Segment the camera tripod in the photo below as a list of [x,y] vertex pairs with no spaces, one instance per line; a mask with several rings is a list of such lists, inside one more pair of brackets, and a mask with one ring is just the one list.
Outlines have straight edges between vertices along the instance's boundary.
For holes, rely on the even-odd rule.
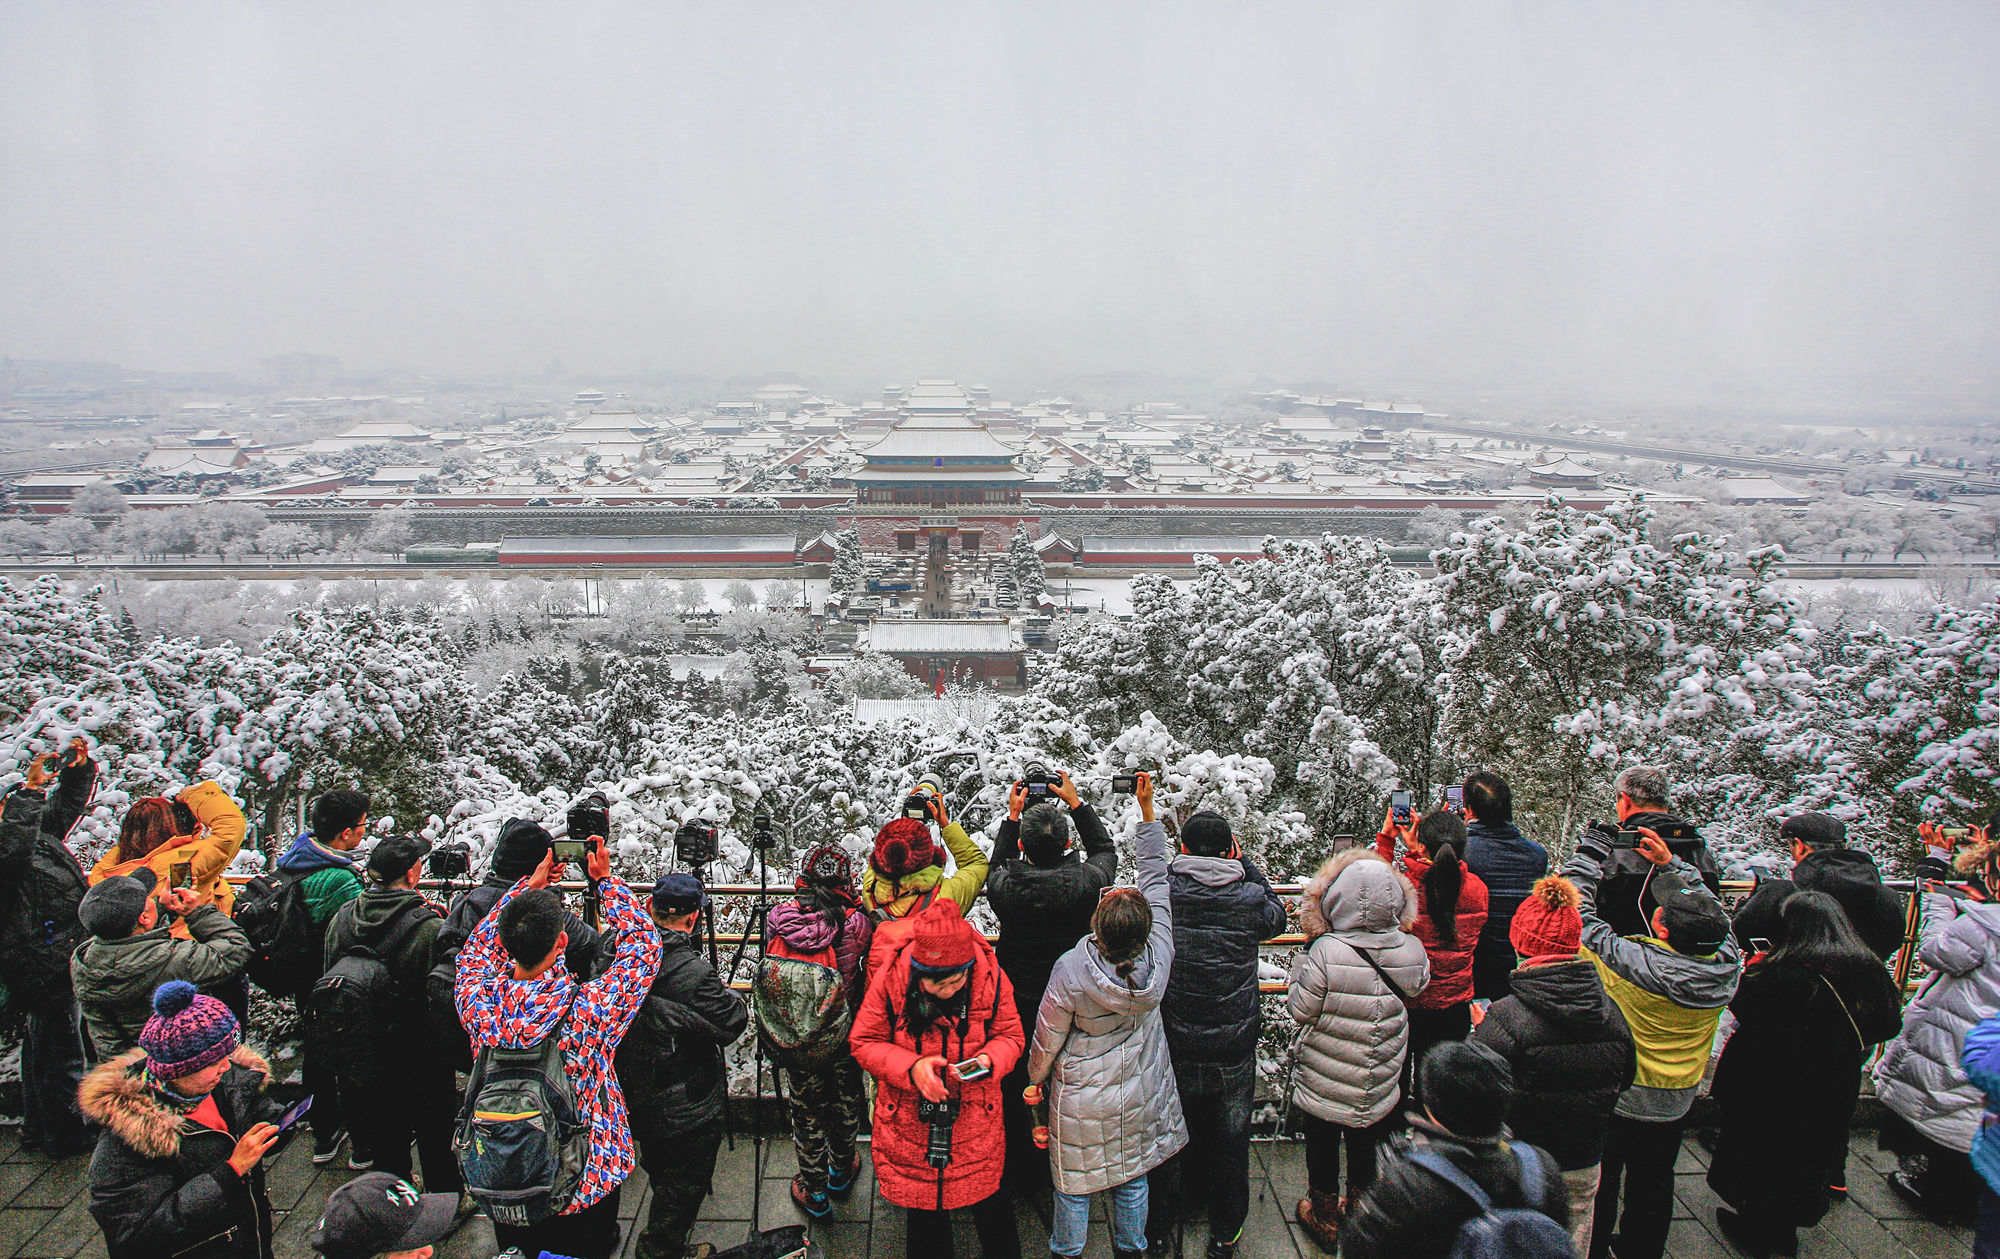
[[[754,932],[758,943],[750,1006],[755,1035],[753,1046],[754,1081],[752,1123],[753,1145],[753,1206],[749,1233],[752,1240],[759,1235],[761,1223],[761,1192],[764,1164],[764,1125],[761,1105],[764,1063],[762,1025],[757,1017],[754,988],[757,977],[761,976],[767,956],[767,925],[770,906],[768,883],[768,855],[775,842],[769,817],[760,813],[755,819],[752,843],[756,858],[757,889],[749,917],[735,946],[729,970],[723,981],[726,986],[733,984],[739,964]],[[782,1111],[784,1103],[782,1069],[773,1063],[774,1097]],[[711,924],[711,949],[714,943]]]

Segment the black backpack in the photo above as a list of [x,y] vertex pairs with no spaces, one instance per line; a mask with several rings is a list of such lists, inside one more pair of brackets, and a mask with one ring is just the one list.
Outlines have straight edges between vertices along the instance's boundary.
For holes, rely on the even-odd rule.
[[421,902],[412,902],[399,916],[379,951],[357,944],[349,947],[311,988],[305,1004],[307,1042],[317,1061],[330,1063],[338,1080],[368,1088],[392,1076],[398,1039],[407,1054],[408,1013],[416,1007],[412,994],[402,991],[383,959],[394,956],[425,922],[429,911]]
[[4,913],[0,913],[0,973],[19,1008],[36,1008],[44,1002],[59,1000],[71,992],[69,958],[89,935],[77,913],[86,887],[85,876],[64,843],[40,831],[31,840],[29,854]]
[[250,881],[238,897],[231,916],[248,938],[252,950],[246,970],[249,979],[274,997],[294,996],[306,992],[321,975],[324,926],[313,925],[302,884],[311,872],[262,873]]
[[545,1039],[521,1048],[482,1046],[472,1071],[454,1139],[467,1193],[481,1204],[494,1224],[523,1229],[560,1213],[570,1204],[582,1179],[590,1149],[591,1123],[581,1112],[559,1045],[583,985],[580,981]]

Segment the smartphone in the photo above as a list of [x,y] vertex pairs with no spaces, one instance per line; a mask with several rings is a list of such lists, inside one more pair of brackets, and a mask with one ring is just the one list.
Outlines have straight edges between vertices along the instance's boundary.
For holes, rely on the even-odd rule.
[[991,1074],[990,1069],[976,1058],[953,1064],[951,1068],[953,1072],[961,1081],[968,1082],[984,1079]]
[[1358,838],[1357,834],[1347,833],[1338,833],[1331,837],[1332,852],[1337,853],[1346,851],[1354,847]]
[[1413,815],[1412,796],[1408,791],[1396,791],[1391,793],[1390,804],[1393,821],[1400,826],[1409,823]]
[[1611,846],[1615,848],[1624,848],[1635,849],[1639,847],[1644,837],[1636,830],[1621,829],[1616,832],[1615,837]]
[[1772,943],[1769,939],[1760,937],[1753,937],[1750,941],[1753,953],[1768,953],[1772,951]]
[[1118,774],[1113,776],[1111,782],[1111,789],[1114,794],[1133,794],[1136,790],[1138,775],[1134,774]]
[[1463,809],[1463,786],[1455,785],[1445,788],[1444,799],[1445,807],[1454,811]]
[[313,1103],[313,1095],[307,1095],[285,1112],[278,1121],[277,1128],[280,1133],[287,1131],[297,1124],[309,1111]]
[[1939,833],[1942,838],[1953,841],[1963,840],[1970,837],[1973,831],[1973,827],[1967,826],[1948,825],[1939,827]]
[[552,841],[553,851],[556,861],[563,863],[582,863],[587,859],[592,846],[584,839],[563,839],[559,838]]
[[193,887],[192,872],[192,866],[191,862],[175,862],[170,864],[170,873],[169,884],[171,889],[188,888]]

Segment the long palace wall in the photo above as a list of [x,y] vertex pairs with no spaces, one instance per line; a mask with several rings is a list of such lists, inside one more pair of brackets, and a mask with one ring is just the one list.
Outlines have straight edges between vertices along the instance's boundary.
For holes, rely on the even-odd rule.
[[[1021,522],[1027,522],[1031,532],[1078,535],[1165,536],[1310,535],[1325,532],[1401,539],[1415,510],[1368,508],[1162,508],[1060,509],[1010,508],[1000,512],[956,515],[903,508],[744,510],[672,508],[564,508],[414,508],[411,521],[416,544],[496,543],[509,536],[741,535],[791,532],[803,543],[820,533],[855,523],[868,547],[894,547],[897,532],[923,529],[923,521],[951,517],[959,530],[983,530],[983,547],[1003,547]],[[341,536],[364,528],[374,512],[350,508],[267,506],[268,518],[327,528]]]

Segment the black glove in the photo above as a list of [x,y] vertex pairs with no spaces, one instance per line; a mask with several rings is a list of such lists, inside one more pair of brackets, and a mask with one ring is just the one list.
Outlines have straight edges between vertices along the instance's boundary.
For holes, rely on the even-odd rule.
[[1588,856],[1601,864],[1610,860],[1616,835],[1616,831],[1599,822],[1594,822],[1580,833],[1576,849],[1578,854]]

